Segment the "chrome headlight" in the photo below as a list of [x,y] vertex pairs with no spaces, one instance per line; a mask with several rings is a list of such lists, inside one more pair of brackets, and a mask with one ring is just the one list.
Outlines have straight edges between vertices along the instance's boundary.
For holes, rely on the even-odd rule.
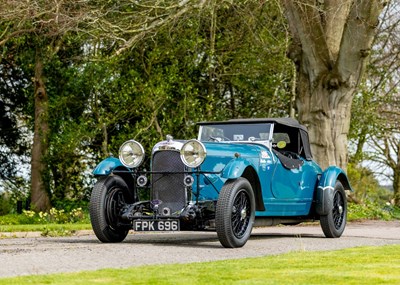
[[201,165],[204,161],[206,157],[206,149],[205,147],[200,141],[196,140],[188,140],[182,147],[180,152],[180,156],[184,164],[189,167],[194,168],[195,168]]
[[122,163],[123,164],[128,167],[133,168],[140,166],[140,165],[143,161],[145,156],[145,153],[143,148],[141,144],[134,140],[130,140],[125,142],[121,145],[121,146],[119,150],[119,158]]

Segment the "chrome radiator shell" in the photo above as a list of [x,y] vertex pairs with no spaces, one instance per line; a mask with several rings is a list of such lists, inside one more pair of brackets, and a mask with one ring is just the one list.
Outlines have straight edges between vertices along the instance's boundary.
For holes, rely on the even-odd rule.
[[153,153],[152,158],[152,177],[151,200],[158,200],[162,203],[158,207],[158,214],[162,216],[174,216],[179,215],[180,211],[187,205],[188,199],[187,188],[184,184],[185,170],[185,166],[180,157],[180,152],[177,150],[160,150]]

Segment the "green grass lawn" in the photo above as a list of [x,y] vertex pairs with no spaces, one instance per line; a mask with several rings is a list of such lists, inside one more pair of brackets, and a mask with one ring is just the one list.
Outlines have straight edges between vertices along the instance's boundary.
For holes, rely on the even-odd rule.
[[44,236],[68,236],[73,234],[77,231],[82,230],[92,230],[91,224],[81,224],[77,223],[63,224],[56,224],[51,223],[47,224],[37,224],[15,225],[0,225],[0,237],[1,238],[5,237],[1,235],[1,233],[8,232],[6,233],[25,232],[40,232]]
[[81,224],[76,223],[72,224],[40,224],[18,225],[0,225],[0,232],[33,232],[38,231],[40,232],[47,228],[48,229],[52,230],[63,229],[71,230],[71,231],[92,229],[92,228],[91,224]]
[[146,266],[123,269],[113,269],[67,274],[42,275],[0,279],[0,284],[63,284],[67,285],[80,284],[111,284],[115,285],[122,284],[217,284],[400,284],[400,245],[378,247],[361,247],[335,251],[317,252],[294,252],[280,255],[236,260],[229,260],[213,262],[154,266]]

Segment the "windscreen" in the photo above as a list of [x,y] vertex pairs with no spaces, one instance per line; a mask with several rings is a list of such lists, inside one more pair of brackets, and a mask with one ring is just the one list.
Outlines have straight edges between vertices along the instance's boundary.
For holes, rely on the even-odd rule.
[[199,139],[202,141],[268,141],[270,133],[271,124],[267,123],[256,123],[252,124],[225,124],[201,125],[199,131]]

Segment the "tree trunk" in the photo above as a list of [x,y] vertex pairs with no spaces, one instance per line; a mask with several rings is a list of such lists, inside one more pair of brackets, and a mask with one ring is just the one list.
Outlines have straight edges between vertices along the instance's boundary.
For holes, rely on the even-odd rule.
[[394,193],[394,204],[398,207],[400,207],[400,166],[394,173],[393,187]]
[[309,128],[311,148],[315,159],[324,168],[330,165],[336,165],[346,170],[348,157],[347,148],[347,137],[350,125],[351,105],[354,94],[363,74],[366,56],[369,54],[382,5],[379,0],[349,0],[339,1],[335,0],[317,1],[307,0],[299,1],[283,0],[293,40],[289,55],[297,67],[298,83],[296,101],[299,121]]
[[397,150],[395,147],[395,152],[396,158],[397,159],[393,160],[393,164],[394,164],[392,168],[393,174],[393,180],[394,200],[394,204],[399,207],[400,207],[400,142],[398,139],[397,141]]
[[354,88],[350,88],[343,86],[337,89],[330,89],[323,80],[315,83],[311,86],[307,79],[308,75],[300,72],[300,82],[301,87],[298,91],[297,98],[298,119],[308,128],[310,141],[313,155],[321,166],[325,168],[331,165],[337,165],[345,169],[348,161],[347,140],[350,124],[351,101]]
[[47,167],[44,159],[48,150],[48,137],[49,133],[48,118],[48,99],[43,78],[43,64],[39,54],[38,54],[36,59],[35,66],[34,89],[35,117],[35,122],[31,162],[31,206],[34,211],[46,211],[50,209],[50,201],[44,177]]

